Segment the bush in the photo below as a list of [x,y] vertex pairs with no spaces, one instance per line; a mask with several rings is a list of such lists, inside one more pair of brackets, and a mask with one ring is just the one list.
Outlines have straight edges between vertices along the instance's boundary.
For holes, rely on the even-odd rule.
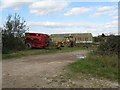
[[103,43],[102,41],[98,48],[98,52],[101,54],[114,54],[112,53],[118,54],[120,51],[119,52],[120,48],[119,45],[120,47],[120,36],[117,36],[111,35],[106,37],[105,36]]
[[25,49],[25,46],[22,39],[20,38],[15,37],[12,35],[3,35],[2,38],[3,43],[2,44],[3,48],[2,49],[2,53],[5,54],[6,54],[17,51],[18,49],[19,51]]

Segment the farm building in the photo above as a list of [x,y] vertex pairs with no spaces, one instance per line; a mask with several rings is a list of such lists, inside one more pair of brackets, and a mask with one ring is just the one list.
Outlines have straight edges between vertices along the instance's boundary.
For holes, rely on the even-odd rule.
[[93,41],[93,37],[91,33],[72,33],[70,34],[51,34],[52,43],[53,42],[61,41],[65,38],[63,37],[70,36],[75,36],[76,38],[76,43],[92,43]]

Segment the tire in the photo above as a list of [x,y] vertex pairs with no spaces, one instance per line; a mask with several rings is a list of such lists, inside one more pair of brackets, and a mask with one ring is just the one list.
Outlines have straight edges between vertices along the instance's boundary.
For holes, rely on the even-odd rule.
[[31,49],[32,47],[33,46],[29,43],[26,43],[25,47],[26,45],[26,49]]

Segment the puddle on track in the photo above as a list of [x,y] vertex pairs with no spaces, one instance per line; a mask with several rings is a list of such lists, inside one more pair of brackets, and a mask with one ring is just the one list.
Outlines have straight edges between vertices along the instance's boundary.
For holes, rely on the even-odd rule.
[[82,59],[86,58],[86,56],[84,55],[76,55],[77,58]]

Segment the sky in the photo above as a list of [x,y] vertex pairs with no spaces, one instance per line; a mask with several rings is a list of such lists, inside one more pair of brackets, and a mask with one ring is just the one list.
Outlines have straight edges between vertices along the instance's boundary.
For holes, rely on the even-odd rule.
[[8,15],[13,15],[13,17],[15,13],[18,13],[26,22],[28,28],[29,26],[29,32],[37,33],[54,34],[73,33],[92,33],[93,36],[101,35],[103,33],[107,35],[112,34],[118,34],[118,0],[94,0],[94,2],[89,0],[4,0],[0,1],[1,6],[0,13],[1,13],[0,16],[3,18],[0,18],[1,22],[0,23],[1,28],[5,23]]

